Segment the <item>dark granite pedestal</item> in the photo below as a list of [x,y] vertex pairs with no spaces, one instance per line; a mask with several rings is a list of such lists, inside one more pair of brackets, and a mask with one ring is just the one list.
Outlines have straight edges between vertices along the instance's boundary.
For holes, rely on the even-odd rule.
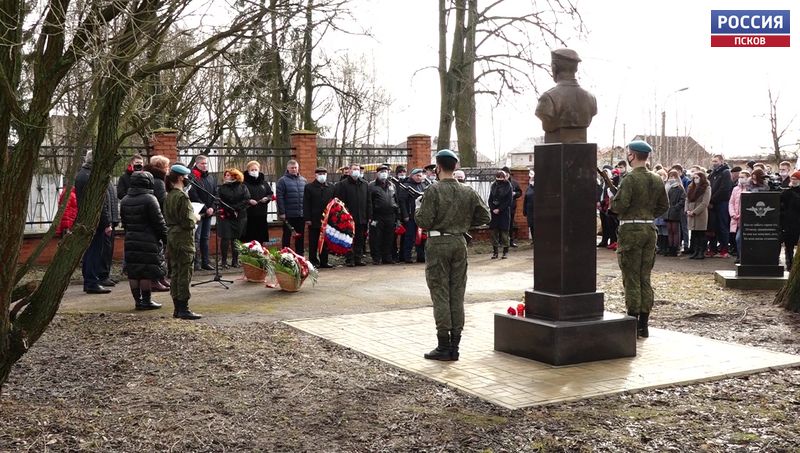
[[534,160],[537,173],[536,182],[534,220],[536,227],[536,238],[534,244],[534,288],[525,293],[526,314],[524,318],[495,314],[495,350],[520,356],[555,365],[563,365],[598,360],[636,356],[636,320],[632,317],[604,312],[604,294],[596,291],[596,144],[548,144],[535,147]]

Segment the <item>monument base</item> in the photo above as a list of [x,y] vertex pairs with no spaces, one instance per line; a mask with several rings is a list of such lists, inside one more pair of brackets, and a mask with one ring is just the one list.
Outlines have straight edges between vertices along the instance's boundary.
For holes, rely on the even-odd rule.
[[525,312],[527,317],[558,321],[575,321],[590,318],[598,318],[603,316],[604,310],[604,293],[600,292],[586,293],[563,295],[528,289],[525,294]]
[[748,277],[737,276],[735,271],[725,270],[715,271],[715,279],[716,283],[725,288],[739,289],[770,290],[779,290],[784,286],[788,280],[789,272],[782,272],[782,276]]
[[636,356],[636,337],[637,322],[635,318],[619,314],[604,312],[602,316],[594,319],[578,321],[553,321],[523,317],[517,317],[504,314],[495,314],[494,337],[494,350],[558,366],[586,362]]
[[784,273],[784,267],[780,265],[750,265],[736,264],[736,275],[739,277],[781,277]]

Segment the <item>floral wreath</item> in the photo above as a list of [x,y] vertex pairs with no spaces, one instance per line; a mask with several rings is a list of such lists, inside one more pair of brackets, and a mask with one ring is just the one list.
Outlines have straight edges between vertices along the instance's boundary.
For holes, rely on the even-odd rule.
[[336,255],[345,255],[352,250],[353,237],[355,232],[355,224],[352,216],[347,210],[343,202],[337,198],[333,198],[328,204],[325,210],[322,220],[318,253],[321,253],[323,245],[327,245],[329,253]]

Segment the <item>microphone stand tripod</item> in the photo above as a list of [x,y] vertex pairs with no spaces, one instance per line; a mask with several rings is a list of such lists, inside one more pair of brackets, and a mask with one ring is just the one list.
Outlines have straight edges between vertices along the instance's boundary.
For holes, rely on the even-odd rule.
[[[215,272],[214,277],[209,280],[191,284],[191,288],[197,286],[213,282],[217,282],[226,289],[230,289],[227,284],[234,284],[231,280],[222,279],[219,268],[219,230],[218,227],[215,236],[215,266],[214,264]],[[218,197],[204,188],[192,179],[187,179],[192,186],[210,196],[214,200],[214,204],[217,208],[220,206],[234,212],[233,208],[224,202]],[[214,215],[217,220],[216,224],[219,228],[220,217],[219,219],[219,209],[215,209]]]

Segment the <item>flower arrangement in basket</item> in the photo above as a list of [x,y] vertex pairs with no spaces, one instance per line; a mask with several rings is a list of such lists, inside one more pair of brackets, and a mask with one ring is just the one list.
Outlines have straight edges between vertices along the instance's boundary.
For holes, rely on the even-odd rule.
[[304,257],[297,254],[290,248],[286,247],[281,249],[269,249],[267,253],[273,267],[275,276],[281,288],[286,291],[298,291],[307,277],[311,277],[312,284],[316,284],[318,277],[318,270],[309,262]]
[[237,239],[234,244],[239,254],[239,260],[242,264],[246,280],[250,282],[265,282],[268,276],[274,276],[275,271],[274,264],[271,258],[265,251],[263,247],[255,240],[248,243],[244,244]]
[[327,245],[329,253],[336,255],[346,255],[352,248],[352,244],[355,231],[355,225],[353,217],[347,210],[343,202],[337,198],[330,201],[325,209],[322,221],[318,253],[321,253],[323,244]]

